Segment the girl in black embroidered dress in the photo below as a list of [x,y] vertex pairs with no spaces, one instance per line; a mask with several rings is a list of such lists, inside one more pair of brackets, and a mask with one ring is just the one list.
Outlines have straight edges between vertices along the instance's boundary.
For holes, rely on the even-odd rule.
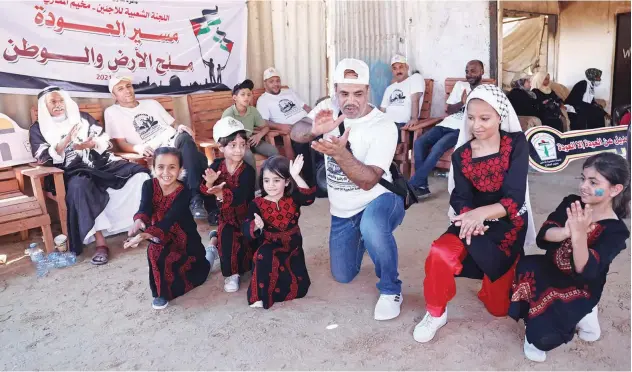
[[149,267],[149,282],[154,299],[152,305],[153,309],[163,309],[168,305],[168,301],[182,295],[205,282],[210,270],[210,265],[205,256],[205,250],[197,230],[197,226],[189,208],[191,196],[190,192],[179,180],[182,175],[182,155],[178,149],[163,147],[155,150],[153,169],[156,177],[143,184],[141,203],[138,213],[134,217],[134,225],[129,233],[130,236],[137,235],[125,243],[124,248],[138,245],[142,240],[150,240],[147,252]]
[[211,245],[217,245],[219,254],[222,274],[225,278],[224,291],[229,292],[236,292],[239,288],[240,275],[250,271],[252,262],[252,247],[250,242],[244,239],[241,228],[248,211],[248,204],[253,200],[255,191],[255,170],[249,165],[243,161],[247,145],[247,136],[242,123],[231,117],[227,117],[218,121],[213,128],[214,137],[225,157],[214,161],[203,176],[205,182],[201,184],[201,192],[206,195],[212,195],[217,202],[219,211],[218,231],[211,232]]
[[[425,265],[424,293],[427,312],[422,321],[414,329],[414,339],[419,342],[428,342],[447,321],[447,304],[456,294],[455,276],[482,279],[482,287],[477,295],[491,314],[500,317],[506,315],[509,305],[509,294],[516,260],[523,255],[523,247],[528,230],[530,215],[527,184],[528,162],[528,146],[515,112],[503,92],[495,85],[481,85],[473,90],[467,98],[464,128],[460,132],[459,146],[452,156],[452,166],[450,184],[451,225],[443,235],[432,243]],[[530,238],[536,234],[532,230]]]
[[261,171],[260,182],[263,196],[255,198],[250,204],[247,218],[243,225],[244,234],[247,238],[256,240],[259,245],[253,257],[254,266],[253,273],[247,295],[250,306],[268,309],[275,303],[305,297],[310,285],[310,279],[307,271],[302,243],[302,237],[298,223],[300,215],[300,207],[310,205],[314,202],[316,187],[310,188],[299,175],[303,165],[303,155],[298,155],[293,163],[283,156],[275,156],[266,160]]
[[612,153],[601,153],[590,158],[584,163],[580,186],[580,195],[568,195],[542,225],[537,238],[537,245],[546,251],[545,255],[525,256],[518,264],[512,291],[509,315],[517,320],[523,319],[527,328],[524,346],[525,356],[534,361],[545,361],[545,352],[571,340],[577,330],[580,338],[586,341],[596,341],[601,334],[597,316],[597,305],[601,296],[611,261],[625,248],[629,232],[622,218],[629,216],[630,191],[629,187],[630,179],[629,166],[624,158]]

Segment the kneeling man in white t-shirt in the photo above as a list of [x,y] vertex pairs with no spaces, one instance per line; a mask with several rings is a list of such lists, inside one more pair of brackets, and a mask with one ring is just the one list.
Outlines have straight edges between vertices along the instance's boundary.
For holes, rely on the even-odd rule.
[[190,208],[195,219],[205,219],[207,215],[199,188],[202,175],[207,166],[206,156],[199,152],[188,127],[181,125],[174,128],[175,120],[164,108],[159,102],[149,99],[140,101],[136,100],[131,78],[127,77],[112,77],[109,83],[109,89],[115,100],[115,104],[107,108],[104,113],[105,129],[112,140],[122,151],[133,152],[146,156],[152,156],[155,149],[165,146],[178,148],[182,152],[183,158],[183,165],[186,171],[186,178],[185,183],[191,191],[192,196]]
[[[322,139],[312,142],[312,148],[325,155],[328,195],[332,217],[330,237],[330,261],[332,275],[338,282],[348,283],[359,273],[365,249],[375,264],[375,270],[379,280],[377,285],[380,295],[375,308],[374,316],[376,320],[386,320],[398,317],[402,300],[401,283],[398,277],[398,252],[393,232],[400,224],[404,216],[404,200],[379,184],[381,178],[392,181],[389,170],[397,145],[397,129],[393,121],[387,118],[384,113],[369,104],[369,69],[365,62],[354,59],[342,59],[336,68],[334,76],[336,106],[341,108],[342,116],[338,116],[338,111],[323,109],[316,114],[312,125],[301,122],[294,125],[291,135],[296,142],[308,142],[321,135]],[[341,122],[344,127],[344,134],[339,131]]]

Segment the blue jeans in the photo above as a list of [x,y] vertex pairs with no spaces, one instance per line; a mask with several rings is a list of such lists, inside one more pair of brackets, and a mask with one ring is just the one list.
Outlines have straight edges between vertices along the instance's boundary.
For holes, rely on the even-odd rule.
[[459,134],[459,130],[439,126],[435,126],[415,141],[414,146],[415,172],[409,181],[410,185],[417,188],[422,187],[428,187],[428,176],[444,153],[455,146],[457,142]]
[[393,295],[401,293],[401,282],[398,278],[398,257],[397,246],[393,233],[396,227],[400,225],[404,216],[404,210],[403,199],[397,195],[389,192],[381,195],[370,203],[363,211],[349,218],[332,217],[330,236],[330,262],[332,275],[336,281],[343,283],[351,282],[359,273],[364,253],[366,249],[375,265],[375,271],[379,281],[376,285],[381,294]]

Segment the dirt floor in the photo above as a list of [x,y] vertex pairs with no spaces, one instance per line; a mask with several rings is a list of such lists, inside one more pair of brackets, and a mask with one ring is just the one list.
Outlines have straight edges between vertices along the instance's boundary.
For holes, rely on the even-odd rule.
[[[449,322],[431,343],[419,344],[412,339],[413,328],[424,314],[424,300],[422,295],[423,265],[430,243],[446,229],[448,199],[446,178],[431,178],[433,197],[410,209],[396,235],[399,246],[400,271],[404,297],[401,315],[394,320],[381,322],[373,320],[373,310],[378,293],[375,287],[376,279],[370,258],[366,256],[359,276],[350,284],[336,284],[329,272],[328,245],[329,217],[327,199],[321,199],[304,210],[301,224],[312,285],[306,298],[274,305],[270,310],[250,309],[246,302],[246,277],[238,293],[224,294],[222,276],[215,270],[205,284],[171,303],[164,311],[152,310],[145,250],[141,248],[124,251],[119,247],[125,236],[108,238],[114,252],[108,265],[97,267],[87,262],[95,247],[90,246],[77,265],[50,273],[38,280],[28,258],[19,260],[29,241],[19,242],[16,237],[0,237],[0,254],[8,254],[10,264],[0,266],[0,370],[101,370],[105,369],[128,370],[211,370],[309,369],[328,370],[482,370],[630,370],[630,249],[625,250],[612,264],[600,308],[601,340],[590,344],[577,339],[549,353],[547,362],[538,364],[525,360],[522,351],[524,327],[509,318],[493,318],[476,298],[479,281],[457,279],[458,294],[449,306]],[[566,194],[575,192],[581,164],[577,162],[561,173],[552,175],[530,174],[533,209],[538,227]],[[206,243],[209,226],[201,225],[199,229]],[[30,241],[41,239],[33,230]]]

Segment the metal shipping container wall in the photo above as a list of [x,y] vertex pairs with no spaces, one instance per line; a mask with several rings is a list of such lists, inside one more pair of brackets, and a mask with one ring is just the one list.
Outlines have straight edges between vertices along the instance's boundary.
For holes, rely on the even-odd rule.
[[371,72],[371,102],[379,106],[385,89],[391,82],[390,60],[393,54],[400,53],[407,57],[411,70],[418,70],[426,78],[434,79],[434,88],[432,110],[433,117],[443,115],[445,107],[445,95],[444,82],[447,77],[463,77],[466,62],[472,59],[480,59],[489,71],[490,33],[489,3],[485,1],[462,2],[458,1],[354,1],[328,0],[329,70],[333,74],[336,62],[347,57],[362,59],[369,65]]

